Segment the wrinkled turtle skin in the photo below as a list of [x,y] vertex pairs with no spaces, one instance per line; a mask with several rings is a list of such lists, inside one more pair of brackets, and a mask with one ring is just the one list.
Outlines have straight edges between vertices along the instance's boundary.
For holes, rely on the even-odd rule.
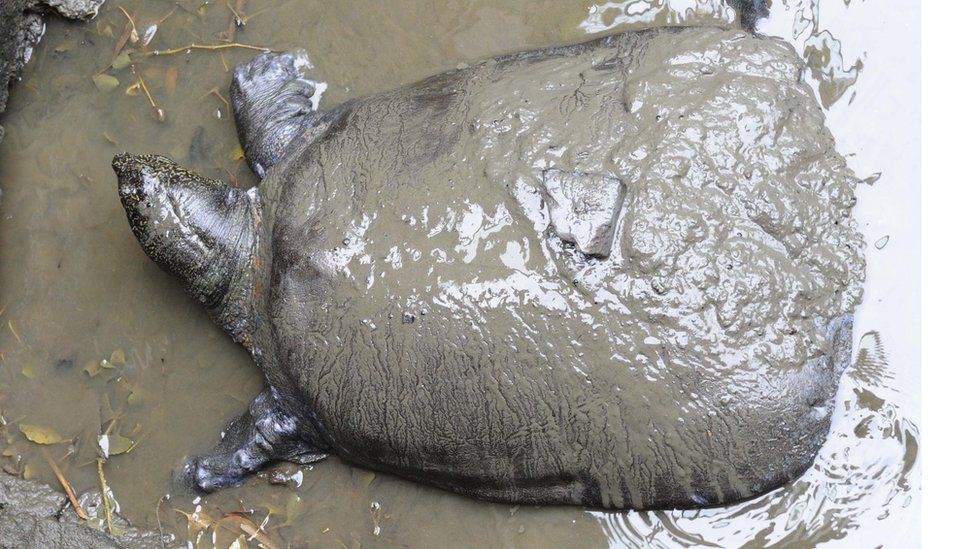
[[214,319],[249,350],[270,386],[230,428],[214,454],[187,461],[180,474],[203,491],[232,485],[274,459],[310,461],[331,453],[359,465],[484,499],[517,503],[576,504],[607,508],[685,508],[727,504],[769,491],[797,477],[809,466],[828,433],[838,379],[851,358],[851,312],[859,300],[864,272],[863,241],[851,216],[856,180],[835,148],[811,89],[800,81],[802,62],[789,44],[740,31],[715,28],[668,28],[620,34],[587,43],[493,59],[321,112],[310,109],[311,84],[300,77],[294,55],[265,54],[236,69],[232,92],[242,145],[262,183],[248,192],[192,173],[161,157],[120,154],[114,161],[125,211],[145,251],[206,305]]

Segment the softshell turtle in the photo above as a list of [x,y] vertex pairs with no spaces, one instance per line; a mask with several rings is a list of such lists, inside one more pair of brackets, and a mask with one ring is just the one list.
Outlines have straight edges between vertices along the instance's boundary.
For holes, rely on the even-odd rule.
[[828,432],[839,376],[851,358],[851,311],[859,300],[864,270],[862,239],[851,216],[856,180],[835,148],[811,89],[801,81],[803,63],[788,43],[722,28],[663,28],[619,34],[590,42],[492,59],[317,113],[310,105],[315,86],[302,78],[300,55],[267,53],[235,68],[231,90],[241,143],[253,170],[264,178],[257,189],[244,190],[195,174],[160,156],[119,154],[113,162],[125,211],[143,250],[204,304],[217,323],[249,350],[269,386],[229,428],[213,454],[189,460],[181,471],[193,486],[206,491],[235,484],[273,460],[313,461],[331,453],[362,466],[490,500],[623,508],[676,508],[718,505],[761,494],[795,478],[808,467]]

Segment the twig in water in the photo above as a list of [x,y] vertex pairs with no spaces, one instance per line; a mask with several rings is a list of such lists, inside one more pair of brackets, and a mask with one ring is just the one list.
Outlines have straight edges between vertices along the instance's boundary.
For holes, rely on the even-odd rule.
[[165,548],[164,536],[162,528],[161,521],[159,514],[159,510],[162,503],[165,499],[169,500],[169,495],[167,494],[160,497],[157,503],[155,510],[156,519],[157,523],[157,527],[159,535],[160,547]]
[[157,105],[152,97],[148,87],[138,70],[137,70],[134,65],[132,69],[138,80],[141,88],[146,96],[151,106],[154,110],[159,122],[165,122],[165,111]]
[[9,319],[7,324],[9,329],[14,336],[21,345],[25,345],[24,344],[22,340],[17,332],[14,328],[12,323]]
[[90,519],[79,504],[73,490],[67,481],[59,467],[50,455],[46,448],[42,447],[41,450],[43,456],[51,468],[68,497],[71,504],[79,518],[86,521]]
[[172,8],[168,13],[155,23],[158,27],[159,26],[163,23],[175,12],[178,7],[178,5]]
[[235,0],[235,6],[231,6],[231,1],[227,0],[226,4],[232,15],[228,25],[228,29],[218,35],[220,39],[229,42],[234,42],[238,28],[246,25],[250,19],[269,10],[270,7],[265,8],[253,14],[247,15],[242,15],[245,0]]
[[140,52],[131,54],[131,57],[140,58],[149,56],[172,55],[194,50],[194,49],[211,51],[235,48],[246,49],[263,52],[270,52],[271,48],[262,47],[234,42],[234,43],[211,45],[190,44],[182,47],[165,50],[156,50],[149,52]]
[[102,70],[101,72],[107,70],[122,51],[129,39],[134,28],[130,22],[127,21],[113,49],[112,59],[110,62],[109,66]]
[[114,537],[116,534],[113,526],[111,512],[111,505],[108,496],[108,489],[103,466],[105,460],[100,457],[97,460],[97,468],[101,486],[102,500],[102,504],[105,511],[106,524],[109,534]]
[[217,87],[214,87],[204,95],[213,95],[217,97],[225,106],[229,113],[231,110],[231,105],[229,101],[222,96]]
[[[131,16],[122,6],[118,6],[118,9],[122,11],[131,26],[131,30],[129,34],[129,39],[133,44],[139,41],[139,37],[134,19]],[[124,36],[124,30],[123,33]]]
[[238,25],[243,25],[245,22],[245,18],[239,13],[243,9],[244,1],[246,0],[236,0],[236,8],[230,4],[230,0],[227,0],[226,4],[228,8],[232,13],[234,17],[232,19],[228,30],[228,34],[232,40],[234,31]]

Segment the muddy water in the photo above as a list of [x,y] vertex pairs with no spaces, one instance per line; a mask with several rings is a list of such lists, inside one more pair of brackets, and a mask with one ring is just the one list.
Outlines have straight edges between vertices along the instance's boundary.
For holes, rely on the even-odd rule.
[[[125,91],[138,80],[129,67],[106,70],[120,85],[103,91],[91,79],[109,65],[126,20],[118,5],[133,15],[141,40],[147,24],[159,24],[147,51],[227,40],[233,17],[225,2],[107,1],[97,22],[82,25],[53,22],[11,99],[0,156],[0,406],[6,424],[0,444],[6,469],[56,484],[38,445],[27,440],[18,426],[43,426],[69,441],[46,447],[78,492],[99,491],[94,440],[106,428],[138,442],[129,452],[109,457],[104,469],[108,486],[129,522],[205,545],[228,545],[240,532],[238,514],[212,525],[212,520],[240,511],[267,531],[268,540],[280,546],[470,546],[666,545],[763,546],[786,541],[805,546],[827,541],[896,546],[913,542],[919,498],[917,371],[917,141],[917,29],[911,2],[777,0],[773,18],[759,29],[791,39],[810,64],[809,80],[828,109],[828,123],[859,176],[882,175],[875,183],[861,186],[857,213],[868,242],[868,284],[854,331],[860,340],[856,364],[842,382],[832,435],[813,468],[793,485],[735,507],[692,512],[607,513],[568,508],[527,508],[481,503],[328,460],[312,467],[286,469],[291,485],[271,485],[265,477],[195,502],[174,492],[169,473],[183,456],[209,450],[223,424],[243,409],[263,385],[256,367],[139,248],[120,209],[109,158],[119,150],[163,153],[200,172],[247,186],[256,182],[239,158],[232,119],[224,102],[232,65],[255,54],[242,48],[139,58],[138,71],[165,117],[162,122],[140,90]],[[247,24],[233,33],[237,42],[282,49],[304,46],[318,66],[315,76],[330,84],[323,100],[326,106],[402,84],[476,59],[505,52],[581,40],[598,33],[678,22],[712,22],[730,17],[718,1],[678,2],[474,1],[279,2],[247,0],[240,11]]]

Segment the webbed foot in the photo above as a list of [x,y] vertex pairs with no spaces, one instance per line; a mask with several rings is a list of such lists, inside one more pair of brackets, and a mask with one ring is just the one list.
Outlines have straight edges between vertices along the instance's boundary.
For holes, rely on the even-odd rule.
[[285,460],[306,463],[324,459],[327,454],[302,439],[299,418],[287,413],[282,407],[273,388],[268,388],[258,395],[247,411],[229,424],[220,442],[211,454],[188,459],[176,472],[179,481],[195,491],[209,492],[241,484],[247,476],[277,461]]
[[316,121],[314,100],[321,85],[304,78],[304,69],[311,67],[304,51],[260,54],[250,61],[235,66],[230,92],[239,138],[246,158],[255,174],[263,178],[266,172],[284,156],[286,148],[295,138],[314,125]]

